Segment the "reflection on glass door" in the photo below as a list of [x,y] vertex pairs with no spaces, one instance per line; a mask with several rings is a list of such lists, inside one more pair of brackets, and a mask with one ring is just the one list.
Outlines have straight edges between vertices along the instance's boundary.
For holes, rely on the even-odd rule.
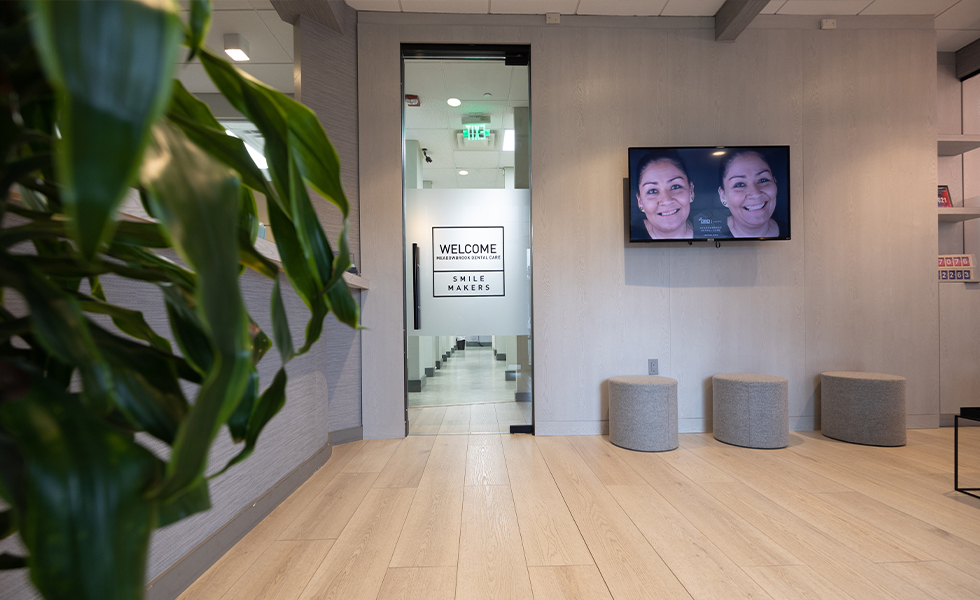
[[406,400],[408,434],[531,432],[533,421],[533,365],[531,315],[531,261],[528,62],[526,47],[497,47],[456,49],[447,46],[404,47],[405,211]]

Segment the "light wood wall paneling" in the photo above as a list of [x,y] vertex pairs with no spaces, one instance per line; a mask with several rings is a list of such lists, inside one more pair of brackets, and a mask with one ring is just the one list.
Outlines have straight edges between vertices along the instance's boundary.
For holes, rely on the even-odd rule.
[[[816,391],[820,372],[835,370],[875,371],[906,377],[908,415],[921,417],[938,426],[939,353],[938,342],[938,287],[934,266],[937,232],[935,210],[926,199],[932,194],[936,161],[936,100],[935,33],[925,31],[871,31],[804,32],[804,184],[807,196],[805,276],[807,377]],[[924,90],[912,97],[907,93],[910,88]]]
[[[544,459],[530,436],[503,436],[501,440],[507,463],[508,472],[519,521],[526,561],[529,566],[594,565],[591,555],[567,507]],[[555,571],[554,578],[565,572],[573,580],[578,581],[572,572]],[[540,575],[544,580],[553,576]],[[553,587],[549,582],[545,587]]]
[[[812,429],[813,410],[805,381],[803,260],[805,237],[804,216],[802,98],[803,88],[800,32],[747,30],[735,44],[717,44],[709,31],[673,31],[670,35],[670,145],[790,145],[791,159],[790,182],[777,181],[777,185],[788,186],[792,202],[791,242],[738,245],[722,243],[722,248],[706,247],[670,249],[671,376],[678,380],[680,431],[710,431],[712,400],[711,376],[722,372],[752,372],[786,377],[789,381],[789,412],[792,428]],[[695,181],[695,192],[717,196],[718,180]]]
[[371,290],[362,293],[362,321],[366,329],[362,333],[362,407],[365,438],[404,437],[405,426],[403,250],[402,151],[400,146],[401,116],[400,50],[398,26],[365,26],[358,24],[358,72],[371,75],[358,77],[359,168],[359,188],[362,199],[360,217],[363,224],[361,240],[361,272],[372,281]]
[[670,373],[667,250],[624,247],[623,178],[628,176],[626,147],[666,143],[669,116],[667,99],[668,33],[662,30],[536,29],[533,33],[531,76],[532,144],[532,214],[534,233],[535,400],[538,431],[547,431],[547,422],[598,422],[608,419],[606,380],[613,375],[646,373],[646,358],[660,358],[661,373]]

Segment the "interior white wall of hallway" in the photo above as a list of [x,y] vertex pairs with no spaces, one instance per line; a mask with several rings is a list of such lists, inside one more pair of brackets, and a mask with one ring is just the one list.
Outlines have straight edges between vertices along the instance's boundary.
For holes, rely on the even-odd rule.
[[[731,371],[768,373],[789,378],[791,428],[818,427],[820,372],[841,369],[885,372],[906,376],[910,427],[938,425],[938,286],[934,270],[938,226],[931,198],[936,182],[936,40],[931,18],[839,20],[838,30],[821,32],[811,20],[771,18],[745,31],[734,44],[715,43],[710,19],[580,19],[550,27],[538,18],[379,14],[358,13],[362,261],[373,285],[364,302],[364,437],[398,437],[404,434],[402,264],[393,258],[402,254],[400,43],[531,44],[532,200],[536,434],[599,433],[607,423],[606,379],[616,375],[646,373],[648,357],[660,359],[660,373],[677,379],[681,431],[711,430],[711,375]],[[787,144],[791,145],[792,241],[715,247],[624,247],[623,192],[628,146]]]

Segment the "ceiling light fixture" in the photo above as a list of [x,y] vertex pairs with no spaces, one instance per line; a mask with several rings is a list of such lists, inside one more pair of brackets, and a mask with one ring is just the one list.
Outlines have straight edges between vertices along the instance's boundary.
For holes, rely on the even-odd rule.
[[249,54],[249,46],[246,40],[241,35],[237,34],[224,34],[224,49],[227,55],[236,61],[246,61],[250,60]]
[[464,175],[468,175],[468,171],[464,170],[460,170],[459,173],[459,175],[466,176]]
[[726,151],[722,150],[711,153],[714,156],[720,156],[726,154]]
[[452,107],[457,107],[461,105],[461,101],[457,98],[454,97],[447,100],[447,104]]
[[504,136],[502,148],[502,151],[515,151],[515,130],[511,129],[505,129],[504,132]]

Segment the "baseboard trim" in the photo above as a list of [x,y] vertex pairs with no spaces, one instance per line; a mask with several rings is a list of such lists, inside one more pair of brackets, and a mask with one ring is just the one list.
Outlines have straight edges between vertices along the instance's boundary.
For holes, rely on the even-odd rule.
[[506,353],[497,352],[496,356],[496,360],[499,361],[506,361]]
[[327,462],[332,453],[331,439],[335,434],[328,434],[328,443],[315,453],[211,535],[146,585],[145,600],[174,600],[207,571],[217,561]]
[[515,392],[515,402],[531,402],[532,398],[530,392]]
[[407,392],[421,392],[424,385],[424,379],[408,379],[407,382]]
[[426,377],[431,377],[435,376],[435,368],[433,367],[425,367],[425,373]]
[[928,429],[940,427],[941,417],[939,414],[927,414],[923,415],[907,415],[906,420],[907,429]]
[[350,428],[336,431],[330,433],[332,446],[340,445],[356,441],[359,441],[363,439],[363,426]]

